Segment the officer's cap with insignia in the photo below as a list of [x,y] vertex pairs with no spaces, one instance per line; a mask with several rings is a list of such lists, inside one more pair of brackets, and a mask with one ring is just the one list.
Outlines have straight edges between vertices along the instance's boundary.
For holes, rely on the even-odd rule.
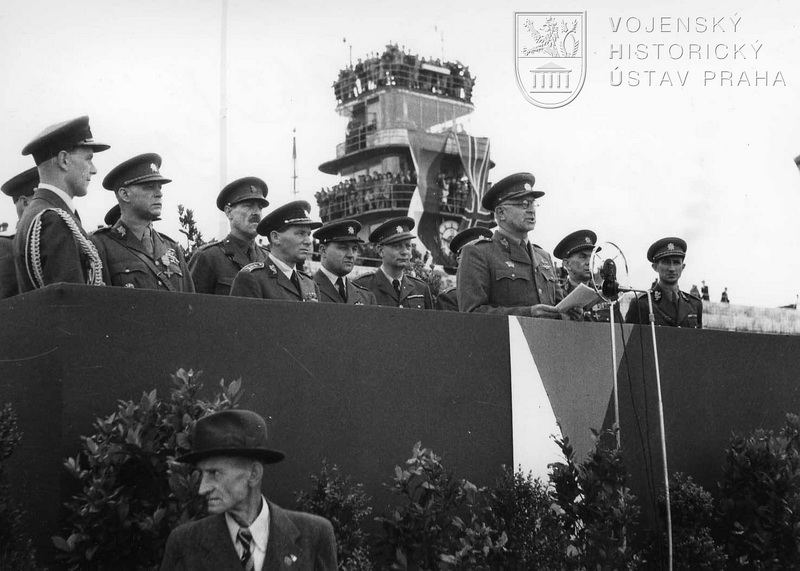
[[683,239],[675,237],[667,237],[659,240],[652,244],[648,250],[647,255],[647,259],[653,263],[663,258],[670,257],[677,257],[684,258],[687,248],[687,244]]
[[21,196],[29,196],[33,195],[35,188],[38,186],[39,180],[38,168],[33,167],[13,177],[4,183],[0,188],[4,194],[10,196],[15,203]]
[[529,196],[535,199],[544,196],[545,192],[534,190],[535,178],[533,174],[525,172],[510,175],[502,179],[493,185],[484,195],[482,199],[482,205],[484,209],[491,211],[504,202]]
[[313,237],[318,240],[320,244],[325,244],[331,242],[354,242],[361,243],[365,242],[357,235],[362,227],[361,223],[355,220],[340,220],[326,224],[314,232]]
[[108,226],[112,226],[119,220],[121,216],[121,212],[120,205],[116,204],[106,213],[104,219],[104,223]]
[[461,249],[469,243],[479,239],[480,238],[491,238],[493,234],[490,229],[483,227],[472,227],[464,230],[455,235],[450,242],[449,247],[450,251],[457,257]]
[[584,250],[592,250],[596,244],[597,236],[593,231],[585,229],[573,232],[561,240],[553,251],[554,256],[563,260],[575,253]]
[[22,155],[33,155],[35,163],[39,165],[57,155],[62,151],[71,151],[78,147],[89,147],[95,152],[101,152],[109,149],[110,145],[105,144],[94,141],[90,128],[88,116],[82,116],[77,118],[47,127],[25,146],[22,151]]
[[110,171],[103,181],[103,187],[109,190],[116,191],[120,188],[135,184],[142,184],[153,181],[160,182],[164,184],[171,182],[171,180],[162,176],[159,171],[162,163],[161,157],[155,153],[146,153],[131,158],[118,165]]
[[226,206],[232,206],[238,203],[249,200],[254,200],[259,202],[261,208],[265,208],[270,204],[266,199],[268,192],[268,186],[263,180],[257,177],[245,177],[233,181],[225,186],[217,197],[216,205],[219,210],[224,211]]
[[409,217],[397,217],[386,221],[371,232],[369,236],[369,241],[376,244],[383,245],[391,244],[416,237],[410,232],[415,228],[415,223],[413,219]]
[[307,201],[300,200],[288,203],[279,207],[263,218],[257,227],[258,235],[267,236],[273,231],[283,231],[287,226],[300,225],[309,226],[312,230],[321,227],[323,223],[310,219],[309,214],[311,207]]

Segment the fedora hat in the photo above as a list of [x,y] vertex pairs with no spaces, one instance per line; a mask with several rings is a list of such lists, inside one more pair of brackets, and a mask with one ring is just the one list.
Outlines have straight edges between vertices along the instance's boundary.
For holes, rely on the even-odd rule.
[[192,451],[178,458],[179,462],[194,463],[205,458],[220,456],[232,456],[253,458],[267,464],[279,462],[284,459],[284,453],[267,448],[267,430],[265,420],[255,412],[244,410],[224,410],[201,418],[196,422],[192,435]]

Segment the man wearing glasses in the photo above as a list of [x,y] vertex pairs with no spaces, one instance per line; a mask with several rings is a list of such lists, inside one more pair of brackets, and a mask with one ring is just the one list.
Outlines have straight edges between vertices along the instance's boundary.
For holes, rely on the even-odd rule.
[[483,197],[482,204],[485,209],[493,211],[498,228],[491,239],[480,240],[462,248],[457,278],[459,311],[560,319],[562,314],[554,307],[563,297],[550,254],[528,240],[528,233],[534,229],[536,222],[536,199],[544,195],[543,191],[533,190],[535,179],[531,173],[515,173],[496,183]]

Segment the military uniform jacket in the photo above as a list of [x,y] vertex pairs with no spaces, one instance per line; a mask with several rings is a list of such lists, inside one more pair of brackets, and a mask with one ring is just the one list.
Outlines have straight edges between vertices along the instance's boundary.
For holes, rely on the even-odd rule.
[[447,311],[459,311],[458,304],[457,291],[457,287],[451,287],[439,293],[437,297],[437,309]]
[[[336,547],[332,525],[325,519],[315,515],[285,510],[268,501],[270,514],[269,532],[266,553],[262,571],[333,571],[337,570]],[[216,514],[194,522],[189,522],[174,529],[168,539],[160,571],[242,571],[242,566],[233,543],[223,514]]]
[[[61,217],[56,212],[48,211],[41,215],[41,228],[40,255],[44,285],[62,282],[82,284],[87,284],[89,277],[90,261],[70,229]],[[51,208],[60,209],[69,215],[83,236],[88,238],[78,218],[57,194],[47,189],[37,188],[17,227],[17,232],[14,238],[14,252],[18,289],[22,293],[36,289],[30,277],[26,266],[25,253],[28,232],[35,216],[44,210]]]
[[401,284],[399,297],[390,281],[382,270],[379,269],[373,273],[360,276],[355,281],[358,285],[367,289],[373,293],[378,305],[385,306],[418,309],[434,309],[433,299],[428,285],[422,280],[404,274]]
[[13,250],[13,236],[0,236],[0,299],[8,298],[18,293],[17,281]]
[[[654,323],[657,325],[677,327],[702,328],[702,300],[680,290],[677,305],[671,298],[669,291],[663,289],[658,284],[653,287],[653,303]],[[643,293],[632,300],[625,318],[625,323],[632,323],[645,324],[649,323],[649,310],[647,294]]]
[[563,297],[563,292],[558,283],[554,266],[550,255],[537,245],[531,244],[533,251],[533,264],[525,248],[518,242],[509,238],[496,231],[491,239],[485,239],[463,247],[457,277],[457,295],[460,311],[508,315],[531,316],[530,307],[538,303],[555,306]]
[[247,251],[243,250],[234,238],[228,235],[224,240],[205,245],[196,251],[189,262],[189,266],[197,293],[202,293],[222,295],[229,295],[234,280],[238,272],[247,265],[254,262],[265,262],[269,256],[267,250],[253,242],[249,257]]
[[236,275],[230,292],[231,296],[298,301],[319,302],[319,287],[311,277],[304,273],[296,271],[300,285],[300,292],[290,280],[269,258],[264,262],[258,262],[247,265]]
[[[327,276],[320,269],[312,277],[319,287],[321,302],[345,304],[337,289]],[[352,305],[378,305],[374,294],[365,288],[353,283],[353,280],[347,279],[347,304]]]
[[142,243],[122,221],[118,220],[113,226],[99,229],[90,236],[97,249],[103,263],[103,276],[106,284],[119,287],[186,292],[195,292],[193,282],[179,245],[166,236],[155,231],[151,231],[154,253],[149,255]]

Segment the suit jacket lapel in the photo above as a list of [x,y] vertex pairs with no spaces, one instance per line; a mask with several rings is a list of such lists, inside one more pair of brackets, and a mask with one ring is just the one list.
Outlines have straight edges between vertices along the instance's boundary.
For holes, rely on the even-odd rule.
[[378,289],[382,291],[388,295],[398,303],[400,302],[397,295],[396,291],[387,277],[379,267],[375,274],[375,279]]
[[230,537],[230,533],[226,523],[224,514],[218,514],[213,517],[212,523],[208,526],[206,536],[202,542],[201,548],[205,554],[204,560],[208,562],[207,568],[220,569],[233,569],[240,568],[241,564],[235,547]]
[[301,299],[301,293],[297,291],[294,285],[291,281],[280,269],[276,267],[277,273],[277,283],[280,285],[295,297]]
[[295,545],[300,536],[300,532],[283,509],[268,501],[270,514],[269,535],[263,570],[270,570],[282,569],[286,566],[285,559],[294,555],[299,558]]
[[[314,276],[314,281],[318,284],[321,294],[325,299],[335,303],[344,303],[336,289],[326,275],[321,270],[317,270]],[[348,281],[348,288],[350,288],[350,285]],[[348,289],[348,295],[351,291]]]
[[509,256],[512,261],[529,265],[531,264],[531,260],[526,250],[519,244],[519,240],[508,237],[498,231],[496,231],[493,237],[494,241],[500,244],[501,247],[509,253]]
[[679,302],[677,312],[676,320],[676,324],[682,323],[688,316],[692,310],[692,306],[686,298],[683,292],[679,292]]
[[[126,225],[118,220],[108,233],[113,239],[127,248],[134,250],[149,258],[152,256],[144,249],[143,244],[137,239]],[[154,239],[154,251],[156,242],[155,233],[153,231]]]
[[[222,243],[222,249],[226,256],[237,265],[240,269],[250,263],[249,259],[247,258],[246,253],[242,252],[238,246],[229,235]],[[264,260],[255,260],[259,262]]]
[[87,235],[80,220],[64,201],[56,193],[44,188],[37,188],[34,193],[39,196],[54,207],[64,211],[72,217],[82,234],[86,237]]

